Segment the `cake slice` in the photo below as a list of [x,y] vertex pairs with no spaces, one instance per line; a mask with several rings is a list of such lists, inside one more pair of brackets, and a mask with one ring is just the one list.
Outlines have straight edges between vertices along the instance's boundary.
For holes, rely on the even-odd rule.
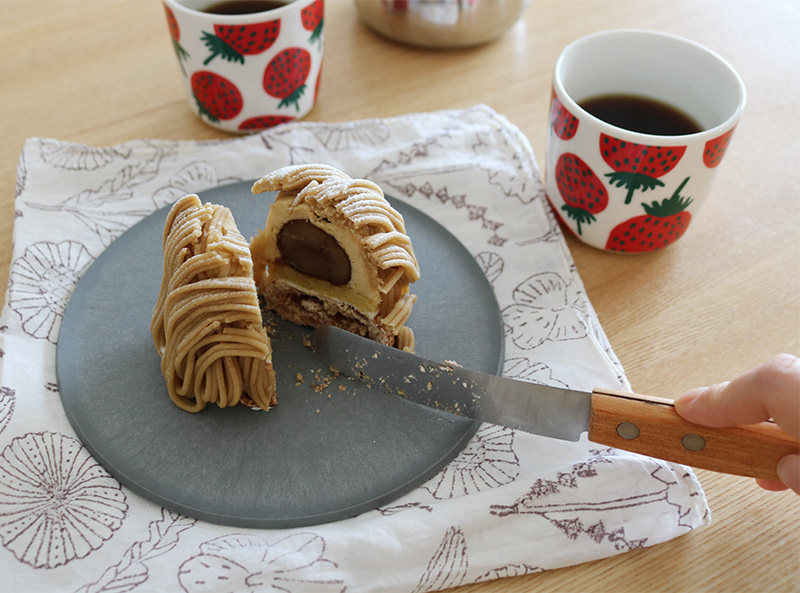
[[334,167],[320,164],[308,164],[282,168],[258,180],[251,189],[255,194],[271,191],[278,191],[264,227],[250,242],[256,286],[266,301],[266,306],[288,321],[307,326],[333,325],[388,345],[414,351],[414,333],[406,325],[417,297],[409,292],[409,285],[420,278],[419,267],[401,215],[386,200],[380,187],[368,180],[352,178]]
[[224,407],[242,404],[267,410],[277,404],[271,345],[263,324],[253,274],[253,263],[247,242],[238,230],[228,207],[202,203],[197,195],[187,195],[177,201],[168,214],[163,233],[164,264],[160,291],[151,322],[151,331],[155,347],[161,357],[161,367],[170,397],[177,406],[192,413],[201,410],[209,403]]

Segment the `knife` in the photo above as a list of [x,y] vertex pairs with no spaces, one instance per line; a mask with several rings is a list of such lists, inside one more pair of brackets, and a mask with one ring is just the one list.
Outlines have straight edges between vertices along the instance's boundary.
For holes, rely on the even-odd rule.
[[577,441],[585,431],[590,441],[668,461],[723,473],[775,480],[778,461],[785,455],[800,452],[800,443],[771,421],[751,425],[722,428],[707,427],[687,422],[678,415],[671,400],[598,387],[590,393],[522,381],[486,374],[463,368],[454,363],[434,361],[378,343],[337,328],[325,326],[313,331],[311,342],[313,349],[326,363],[345,375],[398,397],[449,413],[557,439]]

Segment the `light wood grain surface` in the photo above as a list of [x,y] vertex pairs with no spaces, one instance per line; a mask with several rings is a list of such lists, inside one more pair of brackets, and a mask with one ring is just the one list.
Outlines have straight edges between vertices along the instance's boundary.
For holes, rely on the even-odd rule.
[[[610,255],[567,239],[591,300],[636,392],[672,397],[690,387],[731,378],[780,351],[800,354],[800,47],[800,4],[793,0],[669,0],[533,0],[524,20],[498,41],[479,48],[454,51],[430,51],[407,48],[379,38],[360,23],[351,0],[327,0],[325,60],[318,104],[307,119],[334,122],[487,103],[526,133],[543,167],[552,64],[563,47],[576,38],[605,28],[654,28],[690,38],[724,55],[742,75],[748,90],[748,105],[708,201],[685,237],[662,253],[640,256]],[[226,136],[198,121],[188,108],[159,0],[0,0],[0,94],[2,105],[0,156],[0,285],[7,283],[11,253],[16,165],[25,137],[38,136],[103,146],[136,138],[207,139]],[[800,591],[800,498],[792,494],[762,492],[748,479],[698,471],[712,510],[713,524],[667,543],[579,566],[460,588],[463,593],[550,591],[613,592],[666,591]]]

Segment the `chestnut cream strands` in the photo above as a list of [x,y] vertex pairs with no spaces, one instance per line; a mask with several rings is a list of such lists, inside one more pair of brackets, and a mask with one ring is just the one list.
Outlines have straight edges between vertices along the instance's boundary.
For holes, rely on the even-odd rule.
[[271,361],[271,345],[263,325],[252,272],[253,266],[247,242],[238,230],[228,208],[211,204],[202,205],[197,195],[186,195],[174,204],[166,220],[163,237],[164,263],[161,287],[151,326],[154,343],[161,357],[161,366],[170,397],[177,406],[192,413],[201,410],[210,402],[222,407],[243,403],[266,410],[277,404],[274,373]]

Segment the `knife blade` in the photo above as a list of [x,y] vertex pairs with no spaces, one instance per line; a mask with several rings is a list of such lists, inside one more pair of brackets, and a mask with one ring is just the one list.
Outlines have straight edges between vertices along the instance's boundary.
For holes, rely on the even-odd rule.
[[434,361],[378,343],[337,328],[325,326],[314,330],[310,343],[317,355],[344,375],[391,395],[441,411],[557,439],[578,441],[584,431],[592,442],[698,468],[730,474],[777,480],[776,465],[783,456],[800,452],[800,442],[769,421],[752,425],[716,428],[689,423],[678,415],[669,399],[601,388],[586,392],[521,381],[462,368],[455,363]]

